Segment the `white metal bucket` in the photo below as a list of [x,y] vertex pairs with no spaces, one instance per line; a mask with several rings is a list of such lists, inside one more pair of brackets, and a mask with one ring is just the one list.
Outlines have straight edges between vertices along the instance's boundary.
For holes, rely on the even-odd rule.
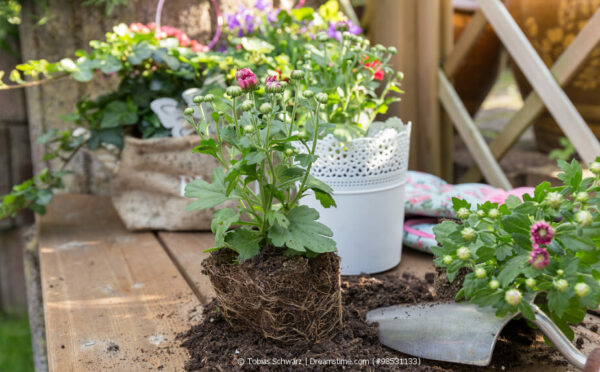
[[[402,250],[404,211],[404,188],[407,173],[411,123],[407,123],[400,131],[383,129],[373,136],[356,139],[348,143],[340,143],[330,135],[317,143],[317,153],[319,160],[314,164],[311,174],[333,187],[337,208],[323,208],[313,195],[307,195],[301,202],[316,209],[320,215],[319,221],[329,227],[333,232],[341,262],[341,273],[345,275],[368,274],[384,271],[394,267],[400,263]],[[398,128],[399,119],[394,118],[379,127]]]

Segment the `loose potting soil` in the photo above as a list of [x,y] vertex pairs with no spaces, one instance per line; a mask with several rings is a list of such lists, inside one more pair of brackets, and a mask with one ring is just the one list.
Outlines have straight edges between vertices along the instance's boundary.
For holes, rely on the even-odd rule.
[[205,370],[248,370],[252,371],[295,370],[391,370],[418,371],[537,370],[541,371],[566,370],[567,364],[560,354],[544,343],[540,335],[526,325],[524,321],[516,320],[507,325],[498,340],[490,367],[482,368],[420,359],[420,365],[409,364],[417,362],[414,358],[383,346],[379,341],[377,325],[367,325],[364,320],[367,312],[375,308],[397,304],[436,302],[436,298],[432,295],[434,277],[433,273],[427,274],[424,280],[406,274],[400,277],[393,273],[373,276],[351,276],[342,278],[343,328],[333,340],[317,344],[305,342],[288,345],[268,340],[256,333],[245,331],[236,331],[227,323],[214,302],[205,307],[203,321],[180,336],[191,357],[186,366],[188,371]]

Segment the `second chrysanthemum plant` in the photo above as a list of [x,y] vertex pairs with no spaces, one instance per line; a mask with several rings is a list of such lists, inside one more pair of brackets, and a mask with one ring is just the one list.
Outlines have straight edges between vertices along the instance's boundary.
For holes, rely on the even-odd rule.
[[471,273],[467,274],[457,300],[463,297],[481,306],[494,306],[500,316],[519,311],[528,319],[533,320],[534,313],[529,303],[536,302],[570,338],[574,335],[568,325],[582,322],[587,309],[596,309],[600,304],[600,218],[599,214],[600,158],[589,166],[593,177],[584,178],[582,170],[576,160],[569,164],[560,160],[559,165],[563,172],[559,176],[565,185],[553,188],[547,181],[537,186],[533,196],[525,195],[523,201],[511,195],[503,205],[487,202],[474,208],[465,201],[454,198],[454,207],[462,223],[446,221],[433,228],[439,245],[433,248],[436,264],[446,269],[448,277],[452,282],[461,268],[468,268]]
[[[229,108],[228,112],[219,111],[214,103],[217,98],[212,95],[198,96],[194,100],[201,112],[202,119],[198,123],[192,119],[193,108],[185,109],[188,120],[202,138],[201,144],[193,151],[214,157],[221,164],[212,174],[212,183],[198,178],[187,185],[186,196],[195,199],[188,207],[188,211],[216,207],[228,201],[235,201],[238,206],[219,209],[214,215],[212,229],[216,236],[215,249],[228,248],[236,252],[240,262],[252,257],[269,247],[281,248],[283,253],[299,254],[310,257],[336,249],[331,230],[317,221],[319,216],[316,210],[298,204],[299,200],[311,189],[326,208],[335,205],[328,186],[310,175],[312,164],[317,160],[315,149],[318,138],[323,135],[324,123],[321,118],[322,100],[306,89],[303,95],[295,81],[303,77],[303,71],[293,71],[290,85],[278,80],[276,76],[267,76],[264,85],[260,86],[257,76],[248,68],[237,71],[238,85],[229,87],[224,97],[219,97]],[[295,108],[290,116],[287,108],[301,106],[308,117],[301,135],[296,135],[297,129]],[[207,103],[214,111],[208,116],[204,109]]]

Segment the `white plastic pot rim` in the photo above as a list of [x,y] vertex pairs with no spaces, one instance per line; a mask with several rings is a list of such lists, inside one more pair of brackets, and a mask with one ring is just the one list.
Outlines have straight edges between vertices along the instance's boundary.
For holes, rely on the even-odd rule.
[[[384,186],[373,188],[367,188],[361,189],[357,188],[352,190],[334,190],[333,195],[347,195],[360,194],[375,193],[392,189],[404,186],[406,183],[406,178],[396,183]],[[323,182],[327,183],[326,181]]]

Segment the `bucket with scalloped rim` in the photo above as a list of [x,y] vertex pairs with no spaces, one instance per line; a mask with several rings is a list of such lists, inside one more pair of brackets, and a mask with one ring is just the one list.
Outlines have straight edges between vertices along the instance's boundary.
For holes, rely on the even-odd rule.
[[338,254],[341,258],[341,271],[343,275],[380,272],[393,268],[401,262],[404,213],[404,190],[407,174],[411,127],[411,123],[405,124],[398,118],[391,118],[384,122],[376,122],[372,124],[366,137],[354,139],[350,142],[341,142],[330,134],[317,143],[317,152],[319,159],[313,166],[311,174],[333,188],[337,208],[323,208],[312,194],[303,199],[303,203],[318,210],[321,222],[332,229],[338,248]]

